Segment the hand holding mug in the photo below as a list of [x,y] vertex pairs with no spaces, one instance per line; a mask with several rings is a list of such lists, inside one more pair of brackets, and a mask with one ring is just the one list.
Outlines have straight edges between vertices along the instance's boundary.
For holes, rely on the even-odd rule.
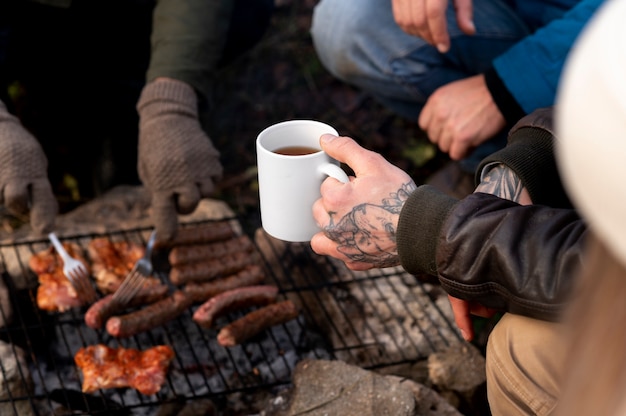
[[381,155],[363,148],[350,138],[327,134],[320,139],[322,149],[332,157],[354,169],[355,175],[347,184],[328,179],[321,185],[321,198],[316,201],[313,208],[313,216],[324,231],[315,235],[311,241],[311,245],[316,254],[329,255],[345,262],[348,267],[355,270],[395,266],[399,264],[395,236],[401,209],[411,193],[416,189],[416,185],[409,175],[384,159]]

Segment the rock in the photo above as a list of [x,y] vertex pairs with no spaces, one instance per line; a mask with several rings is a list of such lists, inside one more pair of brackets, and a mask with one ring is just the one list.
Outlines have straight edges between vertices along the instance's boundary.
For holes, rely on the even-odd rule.
[[357,416],[378,416],[391,415],[395,416],[438,415],[457,416],[461,414],[443,400],[437,397],[437,393],[417,383],[394,376],[384,376],[340,361],[326,360],[304,360],[297,365],[293,377],[294,387],[288,409],[279,416],[293,416],[303,414],[314,416],[332,415]]
[[464,392],[472,391],[480,385],[486,382],[485,359],[475,346],[469,343],[453,344],[448,350],[431,354],[428,358],[429,377],[433,384],[443,389]]
[[473,408],[478,403],[485,401],[477,396],[484,394],[483,388],[486,384],[485,358],[476,347],[469,343],[452,344],[447,350],[431,354],[428,358],[428,371],[430,380],[453,405],[460,408],[464,403]]
[[0,401],[0,415],[17,414],[21,416],[25,416],[34,415],[32,408],[29,401],[21,400],[12,402],[11,397],[21,397],[31,395],[32,385],[32,381],[28,367],[26,363],[25,354],[21,348],[12,345],[0,340],[0,361],[2,364],[2,371],[0,371]]

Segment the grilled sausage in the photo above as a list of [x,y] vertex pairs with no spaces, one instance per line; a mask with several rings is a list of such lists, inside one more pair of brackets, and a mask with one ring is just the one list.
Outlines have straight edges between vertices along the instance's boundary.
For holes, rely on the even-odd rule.
[[241,309],[245,307],[266,305],[275,301],[278,291],[277,286],[267,285],[259,285],[237,288],[224,292],[211,298],[200,306],[195,312],[192,319],[202,327],[207,328],[211,328],[218,317],[235,310]]
[[228,276],[241,270],[247,265],[254,264],[257,260],[255,253],[238,252],[215,259],[211,259],[205,262],[200,262],[181,265],[172,268],[169,275],[171,283],[175,285],[182,285],[191,282],[204,282],[212,280],[218,277]]
[[183,227],[178,229],[176,234],[172,241],[167,244],[173,246],[188,244],[206,243],[211,242],[229,239],[235,235],[235,232],[228,222],[215,222],[191,227]]
[[[114,294],[110,294],[100,299],[90,306],[86,312],[84,317],[86,325],[94,329],[98,329],[102,327],[108,318],[123,311],[115,309],[115,304],[110,303]],[[133,298],[127,307],[134,307],[153,303],[165,297],[168,292],[168,286],[161,284],[142,287],[138,293]]]
[[183,291],[177,290],[172,295],[165,298],[136,311],[123,315],[110,317],[106,324],[106,330],[111,335],[119,338],[128,337],[154,328],[162,325],[177,317],[187,309],[191,304],[191,300]]
[[205,244],[184,245],[174,247],[170,252],[168,258],[171,266],[177,266],[183,264],[218,258],[227,255],[238,252],[250,252],[253,248],[253,244],[249,237],[244,235],[225,241],[221,241]]
[[254,336],[262,331],[271,327],[288,321],[297,317],[299,312],[294,303],[290,300],[286,300],[281,302],[271,304],[251,312],[222,328],[217,335],[217,341],[221,346],[228,347],[237,345]]
[[228,290],[234,289],[240,287],[256,285],[260,284],[265,278],[262,268],[258,265],[254,264],[245,267],[240,271],[235,274],[222,278],[218,278],[212,281],[199,283],[189,283],[184,286],[183,291],[195,302],[203,302],[210,298]]

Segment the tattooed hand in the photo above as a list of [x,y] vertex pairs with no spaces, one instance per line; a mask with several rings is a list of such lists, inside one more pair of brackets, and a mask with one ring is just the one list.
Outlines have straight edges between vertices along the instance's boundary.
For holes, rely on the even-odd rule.
[[355,173],[348,184],[344,184],[330,178],[323,183],[321,189],[322,198],[315,203],[313,209],[314,217],[323,230],[312,238],[311,245],[315,252],[322,255],[329,255],[344,261],[349,268],[357,270],[395,266],[399,264],[395,235],[401,209],[411,193],[416,189],[416,185],[406,173],[388,162],[380,155],[362,148],[350,138],[324,135],[321,141],[322,148],[331,156],[351,167]]

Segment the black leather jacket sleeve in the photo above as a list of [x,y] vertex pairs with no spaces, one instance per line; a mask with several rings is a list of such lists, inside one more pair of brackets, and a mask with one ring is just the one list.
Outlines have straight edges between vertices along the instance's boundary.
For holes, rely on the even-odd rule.
[[[574,210],[535,205],[524,206],[489,194],[475,193],[457,202],[425,184],[405,203],[398,228],[398,250],[403,267],[413,274],[427,273],[437,276],[443,288],[454,297],[479,303],[490,308],[545,320],[556,320],[571,289],[577,271],[580,266],[587,227]],[[428,194],[441,202],[441,210],[437,210]],[[429,222],[429,226],[423,229],[414,224]],[[431,223],[426,218],[439,218]],[[438,211],[434,217],[429,210]],[[419,216],[419,222],[410,220]]]

